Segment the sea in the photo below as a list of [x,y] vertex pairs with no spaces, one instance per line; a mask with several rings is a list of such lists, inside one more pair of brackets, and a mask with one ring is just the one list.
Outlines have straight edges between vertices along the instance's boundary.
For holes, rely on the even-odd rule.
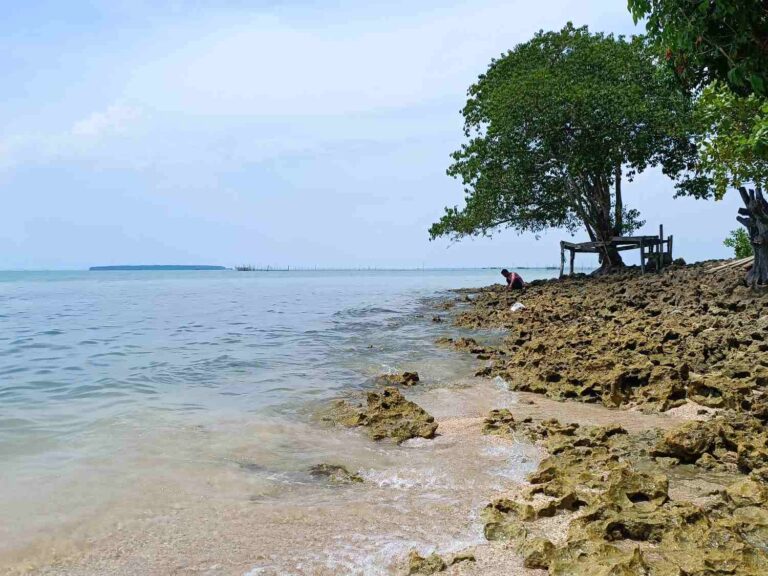
[[[483,540],[479,511],[490,495],[535,467],[536,451],[526,444],[506,446],[462,433],[461,420],[516,401],[502,381],[477,383],[477,359],[434,344],[437,337],[467,335],[450,325],[451,310],[440,309],[440,302],[462,300],[452,289],[485,286],[502,280],[497,269],[478,270],[338,271],[138,271],[0,272],[0,571],[54,574],[389,574],[410,550],[450,552]],[[421,384],[405,394],[437,416],[454,421],[436,440],[413,440],[400,445],[373,442],[358,431],[331,429],[316,420],[317,411],[331,399],[351,396],[374,387],[376,375],[409,370],[420,373]],[[310,476],[308,467],[322,462],[343,464],[363,477],[364,483],[340,487]],[[554,270],[520,270],[526,281],[554,276]],[[493,339],[504,335],[490,331],[473,337]]]

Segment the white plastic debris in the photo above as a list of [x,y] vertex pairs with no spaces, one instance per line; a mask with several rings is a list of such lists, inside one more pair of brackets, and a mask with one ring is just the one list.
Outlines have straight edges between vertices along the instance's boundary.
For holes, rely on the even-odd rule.
[[518,302],[516,302],[510,307],[510,311],[515,312],[522,310],[526,308],[522,303]]

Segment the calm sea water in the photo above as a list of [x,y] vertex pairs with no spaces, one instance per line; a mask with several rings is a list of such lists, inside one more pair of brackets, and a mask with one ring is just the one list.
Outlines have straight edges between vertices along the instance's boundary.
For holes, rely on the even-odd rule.
[[[450,331],[449,325],[432,323],[434,301],[449,289],[485,285],[501,280],[496,270],[372,272],[0,272],[0,506],[13,516],[13,526],[0,531],[5,543],[27,544],[38,534],[74,517],[72,512],[95,500],[92,491],[119,498],[120,479],[126,475],[120,463],[151,453],[152,469],[162,470],[162,462],[179,458],[187,431],[228,421],[307,421],[308,406],[366,383],[380,372],[418,369],[429,386],[455,378],[458,372],[471,373],[471,365],[452,352],[435,348],[433,339]],[[278,459],[299,458],[287,440],[278,433],[268,435]],[[552,276],[549,270],[523,270],[526,280]],[[145,452],[142,445],[164,448]],[[176,444],[161,444],[174,437]],[[91,492],[86,480],[95,482]]]

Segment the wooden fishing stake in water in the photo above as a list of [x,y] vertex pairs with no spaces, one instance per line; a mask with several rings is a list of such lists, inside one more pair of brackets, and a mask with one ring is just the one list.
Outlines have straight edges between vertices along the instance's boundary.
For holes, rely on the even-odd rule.
[[673,257],[672,253],[673,237],[664,238],[663,225],[659,225],[659,236],[616,236],[605,242],[599,241],[576,243],[565,241],[560,241],[561,253],[560,277],[564,277],[565,257],[565,251],[568,250],[570,254],[570,276],[574,274],[575,255],[579,253],[608,254],[607,248],[611,247],[617,251],[640,250],[640,264],[642,273],[645,273],[647,265],[651,265],[654,270],[658,270],[672,263]]

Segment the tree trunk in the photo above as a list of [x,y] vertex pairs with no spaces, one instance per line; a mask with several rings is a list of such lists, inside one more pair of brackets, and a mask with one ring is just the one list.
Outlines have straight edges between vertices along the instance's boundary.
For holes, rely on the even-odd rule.
[[[573,208],[583,222],[592,242],[608,243],[617,234],[614,226],[610,191],[605,179],[585,179],[580,182],[570,181],[570,189],[573,195]],[[599,253],[600,268],[593,273],[597,275],[608,273],[624,266],[620,253],[612,246],[604,246]]]
[[748,285],[754,288],[768,286],[768,203],[764,198],[761,186],[757,185],[754,190],[748,190],[742,186],[739,191],[746,207],[739,209],[740,216],[736,219],[747,228],[754,251],[754,264],[747,274],[746,280]]
[[619,252],[612,246],[608,246],[605,250],[600,252],[599,255],[600,268],[593,272],[594,275],[601,275],[610,273],[624,267],[624,262]]
[[[624,266],[621,255],[614,246],[606,245],[599,254],[600,268],[594,272],[595,276],[609,273]],[[610,222],[601,222],[599,226],[596,226],[597,234],[597,241],[610,242],[613,236],[613,229]]]
[[623,212],[622,181],[622,169],[621,164],[618,164],[615,170],[615,198],[614,209],[615,213],[614,220],[614,226],[616,235],[619,236],[623,235]]

